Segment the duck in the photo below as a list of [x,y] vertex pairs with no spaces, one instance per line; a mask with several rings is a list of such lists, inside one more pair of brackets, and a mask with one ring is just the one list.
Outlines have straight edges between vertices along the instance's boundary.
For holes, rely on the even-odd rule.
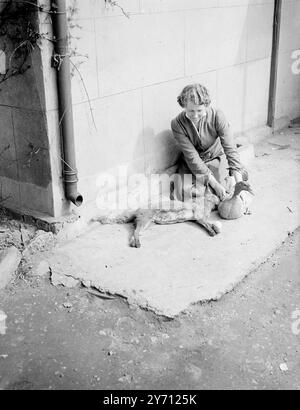
[[244,191],[249,192],[252,196],[254,193],[248,181],[241,181],[236,184],[234,190],[233,195],[229,198],[226,199],[219,204],[218,209],[219,214],[222,219],[228,220],[232,220],[241,218],[244,214],[249,214],[249,206],[252,201],[252,199],[249,195],[241,194]]

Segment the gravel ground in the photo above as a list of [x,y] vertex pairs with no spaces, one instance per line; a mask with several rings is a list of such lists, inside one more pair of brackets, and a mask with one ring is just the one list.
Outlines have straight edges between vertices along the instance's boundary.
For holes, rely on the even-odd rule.
[[0,291],[0,309],[8,315],[6,335],[0,335],[0,390],[38,390],[93,389],[109,390],[166,389],[170,390],[189,389],[299,389],[300,385],[300,274],[299,244],[300,230],[297,230],[269,260],[245,279],[235,290],[217,302],[194,306],[174,320],[167,320],[133,306],[129,306],[125,300],[117,298],[107,299],[98,294],[92,294],[85,288],[68,290],[51,286],[48,278],[22,275],[4,291]]

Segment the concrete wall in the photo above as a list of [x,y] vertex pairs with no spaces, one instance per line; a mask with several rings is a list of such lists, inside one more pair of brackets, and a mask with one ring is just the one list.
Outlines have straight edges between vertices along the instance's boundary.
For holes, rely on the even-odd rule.
[[283,0],[282,12],[281,35],[279,53],[278,80],[276,111],[276,117],[288,116],[291,120],[300,116],[300,1],[296,0]]
[[[62,213],[62,205],[58,210],[58,203],[64,204],[60,183],[53,184],[55,171],[53,157],[60,151],[55,151],[58,138],[57,128],[50,130],[59,122],[53,109],[53,121],[48,121],[49,109],[49,100],[53,106],[57,105],[56,90],[54,85],[51,81],[51,70],[48,57],[44,71],[43,60],[47,54],[47,43],[42,56],[41,49],[37,46],[26,62],[25,67],[31,67],[22,74],[11,78],[1,83],[0,88],[0,204],[17,211],[26,212],[30,214],[38,214],[53,215]],[[18,46],[19,42],[14,43],[6,36],[0,36],[0,50],[2,50],[2,60],[1,72],[4,73],[9,66],[16,63],[11,57]],[[37,32],[41,22],[35,12],[31,16],[31,21]],[[56,175],[60,175],[60,158],[56,165]],[[48,81],[47,88],[47,93],[45,93],[45,81]],[[42,18],[46,21],[47,15],[43,14]],[[59,194],[54,191],[56,186]],[[3,10],[5,4],[0,6]]]
[[[175,99],[183,87],[190,82],[201,82],[209,88],[214,105],[223,109],[235,134],[266,124],[268,103],[274,0],[118,0],[118,4],[131,15],[129,19],[124,16],[120,7],[106,8],[104,0],[67,0],[74,11],[69,14],[72,39],[72,86],[77,162],[80,180],[79,189],[85,200],[84,212],[94,207],[98,191],[97,178],[102,171],[117,175],[119,166],[127,166],[130,174],[138,172],[146,174],[164,169],[174,164],[178,154],[170,130],[170,121],[181,111]],[[61,156],[55,70],[51,68],[52,44],[47,40],[43,40],[41,49],[37,48],[32,56],[31,68],[23,75],[1,85],[0,98],[1,139],[0,144],[0,196],[6,200],[4,204],[12,208],[60,216],[70,209],[64,198],[61,173]],[[300,116],[299,87],[299,76],[291,73],[292,53],[300,48],[298,32],[300,11],[298,0],[283,0],[283,15],[278,84],[277,118],[284,116],[294,118]],[[41,12],[39,23],[41,32],[52,36],[51,20]],[[49,6],[50,0],[46,0],[42,3]]]
[[[170,121],[181,111],[175,100],[184,85],[194,82],[201,82],[209,88],[214,104],[224,110],[235,133],[266,124],[268,103],[274,0],[121,0],[117,2],[131,15],[128,20],[119,8],[105,9],[104,0],[77,0],[78,12],[71,21],[80,26],[72,30],[74,36],[72,46],[80,56],[73,57],[73,62],[79,64],[80,75],[75,69],[73,80],[73,94],[78,166],[80,174],[80,188],[87,201],[93,201],[97,191],[96,180],[99,173],[105,171],[116,173],[116,168],[121,165],[128,165],[131,172],[149,172],[171,166],[177,158],[170,129]],[[94,127],[91,109],[96,123]]]

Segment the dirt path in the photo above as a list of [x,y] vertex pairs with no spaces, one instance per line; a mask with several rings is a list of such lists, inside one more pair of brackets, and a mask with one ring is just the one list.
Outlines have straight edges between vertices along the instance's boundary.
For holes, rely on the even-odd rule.
[[28,282],[20,281],[9,289],[0,293],[0,309],[8,315],[6,335],[0,335],[0,389],[204,389],[300,389],[300,379],[300,329],[295,318],[300,307],[300,257],[299,253],[300,231],[296,231],[270,260],[253,273],[233,292],[220,301],[193,307],[185,314],[172,321],[168,321],[134,307],[129,307],[123,299],[106,300],[90,294],[86,289],[65,290],[53,288],[46,279],[35,278]]

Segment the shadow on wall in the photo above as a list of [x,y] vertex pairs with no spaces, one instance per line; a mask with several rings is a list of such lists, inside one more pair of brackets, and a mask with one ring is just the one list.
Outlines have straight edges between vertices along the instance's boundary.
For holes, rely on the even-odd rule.
[[244,29],[247,38],[246,53],[246,63],[244,66],[242,89],[242,104],[241,106],[242,130],[247,130],[255,127],[267,125],[269,98],[271,63],[270,59],[272,54],[273,30],[274,2],[264,4],[248,5],[247,12],[247,24]]
[[152,127],[148,127],[143,130],[138,139],[134,149],[132,159],[135,166],[135,172],[142,173],[148,176],[151,174],[161,173],[172,167],[176,164],[180,154],[180,150],[176,143],[171,130],[163,130],[156,135]]
[[268,59],[271,53],[272,45],[273,4],[265,2],[264,4],[250,4],[246,7],[236,8],[233,15],[228,7],[226,21],[233,30],[227,29],[224,34],[224,42],[221,43],[223,50],[217,50],[222,56],[217,74],[218,78],[218,102],[219,108],[223,109],[233,129],[234,134],[265,125],[267,121],[270,63]]

